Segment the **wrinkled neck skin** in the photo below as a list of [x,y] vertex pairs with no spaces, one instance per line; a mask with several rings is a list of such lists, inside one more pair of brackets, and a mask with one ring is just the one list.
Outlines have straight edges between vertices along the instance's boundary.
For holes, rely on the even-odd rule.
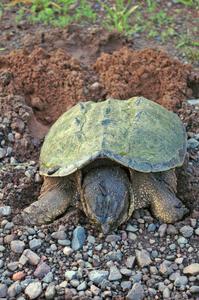
[[129,210],[131,203],[131,189],[130,180],[128,174],[128,170],[125,170],[121,167],[116,164],[112,165],[94,166],[83,172],[82,176],[81,185],[81,200],[85,214],[101,229],[104,234],[106,234],[117,228],[120,224],[126,221],[129,217]]

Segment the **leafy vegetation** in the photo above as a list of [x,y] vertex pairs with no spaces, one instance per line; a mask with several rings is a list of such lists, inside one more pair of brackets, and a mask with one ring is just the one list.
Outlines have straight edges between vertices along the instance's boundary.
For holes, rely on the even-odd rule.
[[54,26],[62,27],[66,26],[74,21],[85,20],[91,22],[95,21],[96,17],[95,13],[92,9],[89,3],[85,0],[79,0],[81,1],[73,0],[52,0],[54,1],[46,0],[16,0],[11,3],[11,5],[17,5],[19,9],[18,8],[17,15],[17,22],[21,19],[26,15],[28,15],[28,20],[32,22],[40,22],[46,24],[50,24]]
[[112,30],[112,29],[116,29],[116,30],[121,33],[128,34],[126,35],[132,34],[133,30],[132,24],[130,22],[130,18],[131,16],[135,11],[138,7],[137,5],[131,6],[132,1],[128,0],[127,4],[126,5],[124,0],[116,0],[114,6],[112,7],[107,3],[106,2],[98,1],[100,4],[104,9],[106,13],[105,21],[104,23],[106,27]]

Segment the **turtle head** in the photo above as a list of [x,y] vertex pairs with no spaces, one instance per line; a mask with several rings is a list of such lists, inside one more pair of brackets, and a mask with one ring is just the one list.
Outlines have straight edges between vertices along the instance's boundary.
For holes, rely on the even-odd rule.
[[94,223],[100,227],[104,234],[106,234],[113,230],[122,223],[128,218],[128,213],[130,202],[130,184],[128,176],[125,170],[118,166],[104,166],[100,167],[91,169],[86,175],[85,173],[82,184],[82,197],[83,207],[86,214]]

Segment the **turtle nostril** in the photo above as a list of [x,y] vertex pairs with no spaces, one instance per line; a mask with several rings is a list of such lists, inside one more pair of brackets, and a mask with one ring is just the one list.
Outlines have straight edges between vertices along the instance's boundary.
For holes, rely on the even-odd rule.
[[178,208],[182,208],[182,204],[180,203],[178,203],[173,207]]

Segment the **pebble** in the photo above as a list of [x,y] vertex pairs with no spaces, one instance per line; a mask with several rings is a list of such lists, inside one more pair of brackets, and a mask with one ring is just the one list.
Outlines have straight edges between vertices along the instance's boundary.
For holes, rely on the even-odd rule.
[[16,296],[17,295],[21,293],[22,288],[19,282],[15,282],[11,284],[8,289],[7,292],[9,298],[15,298]]
[[29,245],[30,249],[32,250],[36,250],[40,248],[42,244],[42,240],[40,239],[35,239],[37,238],[30,240]]
[[184,227],[180,228],[180,231],[183,236],[183,237],[188,238],[190,238],[193,234],[193,228],[190,226],[182,226]]
[[170,291],[168,287],[165,287],[163,291],[163,299],[167,299],[170,298]]
[[66,233],[64,232],[66,231],[61,230],[60,231],[54,232],[51,234],[51,237],[54,239],[61,240],[65,240],[67,237]]
[[25,296],[26,294],[29,298],[30,299],[35,299],[40,296],[41,292],[42,294],[42,289],[41,282],[36,281],[31,283],[25,288]]
[[136,253],[136,257],[138,264],[141,268],[148,266],[152,263],[149,253],[146,250],[142,249],[141,251],[137,250],[135,251]]
[[109,272],[104,270],[92,270],[94,271],[89,272],[89,280],[96,284],[100,284],[103,280],[108,278]]
[[11,250],[16,253],[22,253],[25,247],[25,243],[23,241],[17,240],[13,240],[15,241],[11,241]]
[[161,236],[162,238],[165,234],[167,229],[167,224],[161,224],[158,230],[160,238]]
[[116,281],[121,279],[122,277],[122,276],[119,270],[116,266],[111,266],[110,268],[110,272],[108,278],[109,281]]
[[188,149],[194,149],[198,147],[199,147],[199,141],[198,141],[194,138],[190,138],[189,140],[188,138],[187,145]]
[[69,256],[73,253],[73,249],[67,246],[65,248],[64,246],[63,253],[67,256]]
[[194,263],[192,264],[191,264],[184,268],[183,271],[184,274],[194,275],[198,275],[199,273],[199,263]]
[[37,267],[34,272],[34,276],[39,279],[41,279],[47,275],[50,271],[51,270],[47,263],[43,262],[42,262],[38,264]]
[[11,213],[11,207],[9,206],[1,206],[0,209],[0,217],[9,216]]
[[77,286],[77,290],[79,291],[83,291],[86,290],[87,286],[87,285],[86,281],[83,281],[82,283]]
[[0,298],[6,298],[8,288],[7,288],[6,284],[4,284],[0,283]]
[[52,283],[50,284],[49,284],[45,292],[45,299],[49,300],[53,300],[55,298],[56,288],[55,290],[55,285],[56,284]]
[[135,263],[135,258],[136,260],[135,256],[128,256],[125,263],[127,267],[128,268],[132,269],[133,268]]
[[128,293],[126,297],[126,300],[140,300],[144,299],[144,290],[141,284],[139,283],[135,283],[132,288]]
[[24,262],[26,261],[26,257],[27,259],[27,260],[30,264],[35,265],[37,265],[39,263],[40,259],[40,257],[35,253],[31,250],[30,249],[26,249],[26,251],[25,249],[22,255],[23,256],[19,258]]
[[14,281],[21,281],[26,275],[27,274],[23,271],[19,271],[19,272],[13,274],[12,279]]
[[174,285],[177,287],[185,286],[187,284],[188,280],[189,279],[185,276],[180,276],[176,278],[174,282]]
[[191,286],[190,288],[190,292],[193,293],[197,293],[198,295],[199,291],[199,286]]
[[65,278],[70,281],[71,280],[76,278],[77,276],[77,272],[72,270],[68,270],[70,271],[66,271],[65,274]]
[[72,247],[72,248],[74,251],[78,250],[82,248],[86,239],[86,235],[84,227],[80,226],[77,226],[73,232]]

